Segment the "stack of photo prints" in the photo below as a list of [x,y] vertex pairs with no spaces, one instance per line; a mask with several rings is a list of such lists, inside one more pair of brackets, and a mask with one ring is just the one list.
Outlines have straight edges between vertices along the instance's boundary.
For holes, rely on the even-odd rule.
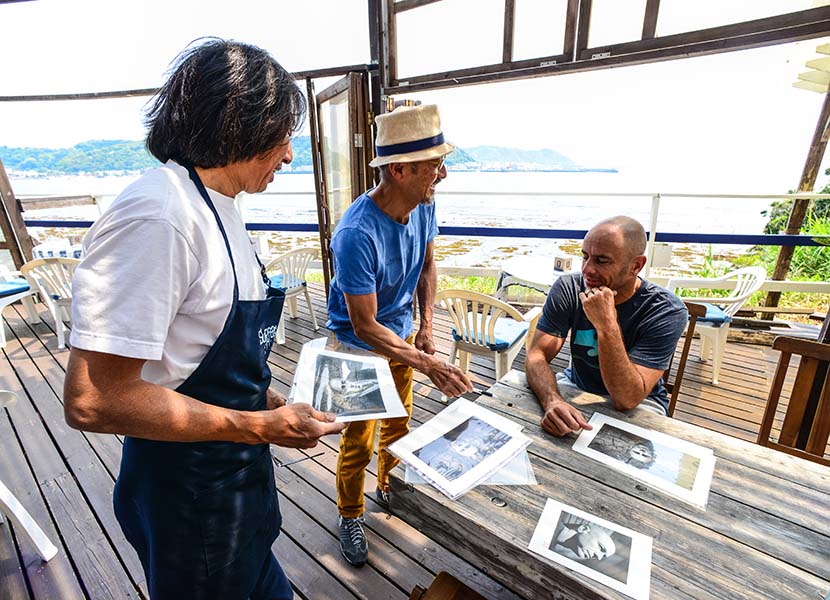
[[[471,402],[463,399],[458,399],[453,404],[413,431],[390,446],[388,450],[415,472],[417,478],[424,480],[452,499],[457,498],[479,484],[511,476],[514,481],[523,474],[526,482],[528,470],[533,478],[526,452],[530,439],[521,432],[521,427],[510,420]],[[518,464],[514,467],[508,467],[518,458]],[[507,474],[499,473],[506,468]]]
[[406,417],[407,413],[397,392],[387,359],[371,354],[346,353],[325,349],[326,339],[305,343],[300,355],[288,402],[301,402],[310,404],[317,410],[334,414],[337,422],[345,422]]

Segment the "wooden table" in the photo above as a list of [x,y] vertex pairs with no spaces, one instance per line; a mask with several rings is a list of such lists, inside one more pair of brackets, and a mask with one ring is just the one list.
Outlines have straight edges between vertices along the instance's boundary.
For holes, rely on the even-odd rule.
[[513,370],[491,389],[493,397],[482,396],[477,402],[520,423],[533,441],[528,449],[539,486],[479,486],[453,502],[429,485],[405,485],[402,466],[393,471],[391,503],[393,513],[468,560],[525,598],[560,600],[627,597],[531,552],[527,548],[547,497],[562,502],[654,538],[650,598],[675,600],[738,599],[822,600],[830,589],[830,469],[753,444],[668,418],[645,414],[630,417],[607,409],[600,398],[584,392],[572,399],[589,417],[595,410],[714,449],[717,460],[707,507],[705,512],[569,449],[576,437],[555,438],[540,429],[541,410],[522,373]]

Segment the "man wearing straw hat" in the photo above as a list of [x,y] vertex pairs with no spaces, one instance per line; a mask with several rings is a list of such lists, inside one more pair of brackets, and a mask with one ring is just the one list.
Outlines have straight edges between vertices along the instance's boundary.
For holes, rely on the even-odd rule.
[[[369,164],[380,170],[380,183],[373,189],[357,198],[344,214],[333,235],[331,246],[335,268],[330,290],[328,327],[342,344],[376,352],[387,357],[402,402],[411,416],[413,368],[427,375],[445,395],[452,397],[472,390],[472,384],[461,370],[436,358],[432,334],[432,320],[437,278],[433,254],[433,240],[438,232],[433,201],[435,186],[447,176],[444,159],[455,147],[444,140],[437,105],[423,105],[398,109],[377,117],[376,158]],[[368,546],[363,528],[365,470],[373,455],[376,421],[357,421],[349,424],[342,435],[337,468],[337,481],[340,547],[345,559],[354,566],[362,566],[368,559]],[[407,433],[409,417],[380,421],[376,498],[382,506],[388,507],[388,475],[398,461],[384,449]],[[412,309],[416,294],[420,313],[419,330],[414,334]]]

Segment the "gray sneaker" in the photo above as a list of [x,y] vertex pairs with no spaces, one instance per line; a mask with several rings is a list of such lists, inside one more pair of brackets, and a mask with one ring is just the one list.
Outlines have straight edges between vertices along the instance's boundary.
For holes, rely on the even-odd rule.
[[381,507],[388,511],[390,507],[390,497],[389,492],[383,491],[379,486],[376,490],[376,500]]
[[355,518],[346,518],[340,515],[338,521],[340,549],[347,562],[356,567],[361,567],[368,561],[368,543],[363,529],[364,517],[362,516]]

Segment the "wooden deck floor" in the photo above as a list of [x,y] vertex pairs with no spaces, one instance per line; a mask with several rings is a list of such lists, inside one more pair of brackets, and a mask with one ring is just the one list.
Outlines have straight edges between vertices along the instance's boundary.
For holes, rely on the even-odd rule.
[[[63,420],[62,391],[68,351],[58,351],[53,328],[45,323],[27,325],[17,305],[3,311],[9,339],[0,361],[0,387],[17,392],[19,404],[0,412],[0,478],[24,504],[59,549],[58,556],[44,565],[8,522],[0,524],[0,599],[90,598],[94,599],[147,598],[142,568],[114,518],[111,501],[120,458],[121,442],[117,436],[82,433],[68,428]],[[324,453],[319,457],[276,470],[284,525],[274,548],[301,599],[406,598],[414,585],[427,585],[439,570],[449,571],[489,598],[500,599],[517,597],[471,565],[393,516],[383,513],[373,500],[374,462],[366,480],[370,563],[360,571],[350,568],[341,558],[337,544],[334,475],[338,440],[330,438],[309,454]],[[710,365],[690,360],[675,418],[744,439],[755,440],[777,356],[767,348],[729,344],[719,387],[709,385]],[[287,320],[287,344],[276,346],[270,358],[275,388],[287,394],[302,342],[318,335],[312,330],[305,307],[300,306],[297,320]],[[416,373],[414,419],[418,425],[443,408],[438,391],[422,376]],[[494,382],[493,361],[475,357],[471,368],[473,380],[484,388]],[[438,312],[434,331],[440,354],[447,355],[450,326],[445,315]],[[321,286],[312,286],[317,320],[324,322],[326,310]],[[283,461],[303,456],[302,452],[273,447],[274,457]],[[523,352],[513,366],[523,368]],[[567,356],[557,358],[557,366],[564,366]]]

